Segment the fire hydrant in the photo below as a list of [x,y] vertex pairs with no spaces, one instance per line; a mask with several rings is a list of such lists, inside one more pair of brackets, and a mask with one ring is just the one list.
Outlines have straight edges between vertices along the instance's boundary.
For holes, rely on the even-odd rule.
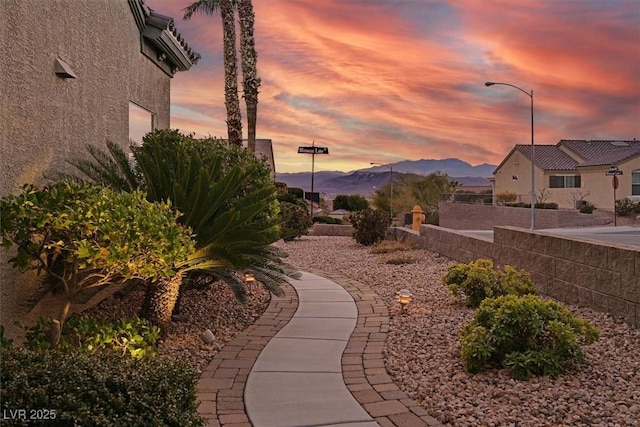
[[419,205],[415,205],[412,210],[413,218],[412,229],[419,232],[421,224],[423,223],[425,219],[425,215],[422,209]]

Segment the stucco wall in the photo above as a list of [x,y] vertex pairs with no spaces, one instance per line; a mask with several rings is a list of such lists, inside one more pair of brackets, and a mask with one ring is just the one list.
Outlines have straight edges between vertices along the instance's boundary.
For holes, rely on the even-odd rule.
[[[579,199],[580,194],[589,202],[599,209],[613,210],[613,191],[611,178],[605,175],[609,165],[590,168],[580,168],[580,171],[548,171],[544,174],[540,168],[535,169],[535,182],[536,196],[539,197],[542,189],[551,196],[545,201],[557,203],[560,208],[566,208],[570,209],[574,207],[574,199]],[[531,164],[528,158],[516,150],[508,156],[504,163],[495,176],[495,194],[506,191],[518,194],[520,202],[530,203],[531,177]],[[624,174],[618,177],[619,187],[616,193],[616,200],[631,196],[631,177],[632,171],[640,169],[640,157],[621,163],[618,167]],[[557,175],[581,175],[581,188],[550,188],[549,181],[550,175]],[[515,175],[518,179],[514,180]]]
[[[85,153],[84,144],[103,146],[108,138],[124,146],[128,145],[128,120],[129,102],[133,101],[155,114],[157,127],[169,127],[170,78],[140,52],[140,35],[127,0],[0,0],[0,162],[0,196],[17,192],[24,183],[42,184],[44,175],[70,170],[64,160]],[[8,254],[0,250],[1,315],[0,322],[7,325],[24,309],[18,303],[28,289],[17,284],[29,282],[25,276],[18,276],[7,265]],[[55,60],[59,57],[70,65],[78,79],[65,79],[57,76],[54,71]]]
[[419,235],[413,231],[398,227],[390,229],[389,236],[398,240],[405,240],[458,261],[467,263],[479,258],[490,258],[497,265],[509,265],[529,271],[535,284],[541,293],[563,302],[589,307],[623,319],[627,323],[635,327],[640,327],[640,250],[634,247],[601,243],[512,227],[495,227],[493,240],[473,237],[454,230],[428,225],[422,225]]

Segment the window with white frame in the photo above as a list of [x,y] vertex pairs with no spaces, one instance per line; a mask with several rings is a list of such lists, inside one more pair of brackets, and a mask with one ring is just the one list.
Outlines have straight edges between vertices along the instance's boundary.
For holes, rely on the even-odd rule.
[[632,177],[631,181],[632,181],[631,195],[636,196],[640,196],[640,170],[636,170],[632,172]]
[[129,102],[129,138],[132,143],[136,145],[142,145],[142,138],[148,133],[152,131],[155,127],[155,114],[133,102]]
[[580,175],[553,175],[549,177],[549,188],[581,188],[581,179]]

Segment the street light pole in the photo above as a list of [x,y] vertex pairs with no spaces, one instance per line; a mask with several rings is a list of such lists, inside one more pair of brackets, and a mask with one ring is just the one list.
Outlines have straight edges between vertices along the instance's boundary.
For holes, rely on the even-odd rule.
[[503,85],[512,87],[522,92],[530,97],[531,103],[531,173],[531,222],[530,229],[535,231],[535,204],[536,200],[535,193],[535,156],[534,149],[535,151],[534,138],[534,118],[533,95],[533,90],[528,92],[514,85],[508,83],[494,82],[486,82],[485,86],[489,87],[495,85]]
[[393,209],[392,205],[393,201],[393,169],[392,165],[388,165],[379,163],[373,163],[372,161],[371,165],[377,165],[388,168],[390,171],[390,216],[393,220]]

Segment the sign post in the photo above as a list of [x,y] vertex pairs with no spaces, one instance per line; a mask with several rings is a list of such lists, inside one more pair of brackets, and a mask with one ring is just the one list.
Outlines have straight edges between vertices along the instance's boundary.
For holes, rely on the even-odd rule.
[[313,220],[313,210],[314,188],[314,172],[315,154],[329,154],[328,147],[315,147],[315,141],[313,141],[311,146],[301,146],[297,149],[299,154],[312,154],[312,163],[311,186],[311,190],[310,211],[312,222]]
[[611,166],[605,174],[607,176],[612,176],[613,198],[614,222],[614,226],[617,226],[616,201],[616,191],[618,187],[619,183],[618,176],[623,174],[623,172],[619,170],[617,166]]

